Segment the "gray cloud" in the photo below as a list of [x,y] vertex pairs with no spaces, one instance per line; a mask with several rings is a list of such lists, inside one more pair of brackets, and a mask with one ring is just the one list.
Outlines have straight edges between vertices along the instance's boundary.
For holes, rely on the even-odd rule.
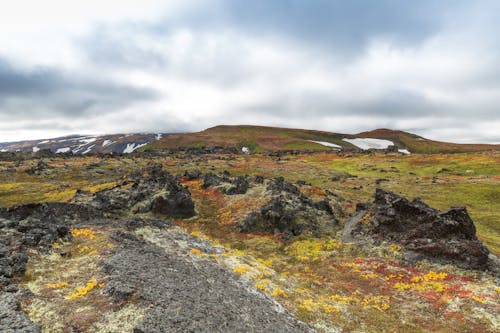
[[52,68],[37,68],[26,71],[16,69],[0,59],[0,115],[7,118],[18,119],[29,119],[35,117],[42,117],[65,116],[73,119],[103,112],[113,112],[136,102],[151,100],[159,97],[155,90],[148,88],[140,88],[99,79],[81,77],[77,74],[71,74]]
[[499,139],[493,128],[499,125],[500,86],[498,58],[500,54],[500,43],[493,32],[500,28],[495,14],[500,10],[498,1],[427,0],[408,2],[396,0],[313,0],[309,1],[291,0],[215,0],[190,2],[173,12],[162,12],[154,19],[93,21],[86,33],[67,37],[76,54],[75,60],[65,67],[32,65],[11,67],[12,60],[0,62],[0,116],[25,128],[20,122],[37,117],[51,120],[46,127],[62,131],[89,132],[97,122],[101,132],[195,130],[222,123],[252,123],[306,127],[340,131],[367,130],[381,126],[428,133],[442,140],[437,133],[450,134],[449,140],[472,139],[491,141]]

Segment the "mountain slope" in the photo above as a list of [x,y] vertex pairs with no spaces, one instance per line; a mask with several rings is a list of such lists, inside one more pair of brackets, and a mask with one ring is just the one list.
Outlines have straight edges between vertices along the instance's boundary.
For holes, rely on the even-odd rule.
[[387,149],[394,144],[401,153],[413,152],[420,153],[463,152],[471,151],[500,150],[500,145],[474,144],[461,144],[432,141],[411,133],[382,129],[352,135],[322,131],[245,125],[237,126],[221,125],[204,130],[200,132],[171,135],[148,145],[144,149],[209,148],[218,146],[228,148],[235,147],[239,149],[246,147],[252,152],[276,151],[281,150],[314,151],[346,150]]
[[357,137],[368,138],[374,138],[392,140],[397,146],[405,146],[410,151],[416,153],[451,153],[460,152],[477,151],[498,150],[500,149],[500,145],[490,144],[462,144],[436,141],[427,139],[414,134],[402,131],[396,131],[388,129],[376,129],[378,130],[369,131],[356,134]]
[[164,134],[155,134],[142,133],[138,134],[120,134],[96,136],[89,136],[75,135],[71,136],[40,140],[34,140],[5,143],[0,143],[0,152],[36,152],[48,149],[54,153],[72,153],[77,155],[82,154],[111,153],[117,154],[133,152],[151,142],[161,138]]

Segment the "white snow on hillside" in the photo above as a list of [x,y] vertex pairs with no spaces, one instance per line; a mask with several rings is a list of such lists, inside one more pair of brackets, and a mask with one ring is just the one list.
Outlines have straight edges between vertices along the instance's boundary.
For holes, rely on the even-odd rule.
[[56,154],[62,153],[66,153],[70,151],[72,149],[69,147],[63,147],[65,148],[61,148],[57,149]]
[[8,152],[8,150],[6,149],[1,149],[0,152]]
[[77,141],[84,142],[87,144],[94,142],[98,139],[94,137],[84,137],[86,138],[81,138]]
[[162,138],[162,134],[156,134],[156,140],[160,140]]
[[306,140],[312,142],[328,147],[335,149],[340,149],[343,148],[339,145],[328,142],[322,141]]
[[350,139],[344,138],[343,141],[350,143],[359,148],[364,150],[373,149],[386,149],[390,146],[395,144],[392,141],[380,139],[366,138],[360,138]]
[[110,140],[104,140],[102,144],[103,148],[104,147],[108,146],[114,143],[114,141]]
[[36,146],[32,148],[33,152],[35,152],[35,153],[41,150],[39,149],[41,148],[39,148]]
[[39,144],[45,144],[50,142],[50,140],[45,140],[38,143]]
[[406,149],[398,149],[398,153],[399,152],[403,154],[407,155],[411,154],[410,151],[409,151]]
[[137,147],[135,143],[129,143],[126,148],[125,148],[123,152],[124,154],[128,153],[132,153],[133,152],[141,147],[142,147],[148,144],[148,143],[141,144],[137,144]]
[[95,146],[96,145],[92,145],[86,149],[82,154],[86,154],[90,152],[91,152],[91,151]]

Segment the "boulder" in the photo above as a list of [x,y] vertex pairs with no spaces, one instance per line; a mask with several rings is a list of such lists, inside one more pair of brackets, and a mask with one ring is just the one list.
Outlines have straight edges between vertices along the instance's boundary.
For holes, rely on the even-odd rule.
[[245,194],[249,187],[249,183],[245,176],[239,176],[241,177],[237,177],[232,183],[232,186],[228,188],[225,192],[225,194],[230,195],[241,194]]
[[174,177],[169,173],[161,169],[161,165],[154,165],[132,175],[131,179],[113,188],[100,191],[89,201],[89,205],[97,208],[109,214],[122,214],[130,211],[133,213],[144,213],[151,212],[172,217],[180,217],[185,218],[195,216],[195,206],[188,188],[181,185],[179,177]]
[[490,252],[477,238],[474,224],[465,207],[454,207],[444,212],[440,212],[424,203],[418,198],[411,201],[394,193],[381,189],[376,189],[374,202],[358,204],[356,213],[346,222],[343,233],[343,240],[347,242],[368,241],[378,243],[385,241],[397,243],[402,245],[407,259],[411,261],[426,259],[441,263],[451,263],[463,268],[483,270],[488,269],[490,262],[489,258]]
[[161,195],[154,198],[151,203],[151,212],[161,214],[168,216],[173,217],[189,218],[195,215],[195,205],[187,188],[182,187],[176,191],[171,191],[166,195]]
[[286,237],[297,236],[306,231],[317,237],[327,235],[332,235],[336,230],[339,223],[335,216],[332,208],[327,201],[315,202],[311,199],[301,194],[285,194],[273,198],[259,210],[252,212],[242,221],[239,224],[240,231],[244,233],[253,232],[259,232],[272,233],[276,232],[283,233]]

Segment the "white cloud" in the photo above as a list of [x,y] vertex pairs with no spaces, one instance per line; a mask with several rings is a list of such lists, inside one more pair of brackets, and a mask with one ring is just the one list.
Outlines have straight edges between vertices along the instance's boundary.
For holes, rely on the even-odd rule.
[[[285,34],[257,34],[226,22],[219,22],[223,28],[176,21],[178,14],[187,12],[200,2],[130,1],[33,1],[21,0],[0,7],[0,57],[26,72],[41,65],[60,70],[68,77],[103,78],[128,86],[151,89],[159,93],[159,99],[135,101],[113,109],[104,109],[110,103],[97,103],[91,115],[51,111],[55,104],[43,104],[43,100],[18,101],[25,108],[9,115],[9,126],[0,125],[0,141],[29,137],[44,137],[77,132],[90,134],[108,132],[198,130],[216,124],[254,124],[312,128],[343,132],[352,132],[384,127],[415,130],[436,139],[462,141],[499,141],[497,107],[500,103],[500,69],[497,61],[500,51],[491,29],[492,17],[482,14],[487,7],[473,6],[472,14],[460,7],[444,17],[441,27],[426,38],[412,43],[402,43],[389,34],[369,36],[356,54],[349,58],[335,48],[303,42]],[[45,113],[46,131],[35,126],[37,121],[20,121],[20,114],[34,112],[35,108]],[[4,98],[5,105],[12,105],[12,99]],[[119,98],[111,94],[99,98]],[[22,131],[9,130],[18,126]]]

